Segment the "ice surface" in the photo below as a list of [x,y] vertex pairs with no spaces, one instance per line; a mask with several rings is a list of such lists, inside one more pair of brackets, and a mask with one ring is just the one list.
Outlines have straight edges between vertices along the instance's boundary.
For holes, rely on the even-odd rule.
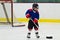
[[60,40],[60,23],[39,23],[40,27],[39,25],[39,32],[40,38],[38,39],[36,39],[35,35],[35,31],[33,29],[31,33],[32,33],[31,35],[31,39],[27,39],[26,37],[28,32],[27,26],[27,22],[25,27],[11,27],[11,25],[0,25],[0,40],[48,40],[50,39],[46,39],[46,36],[53,36],[53,39],[50,40],[59,40]]

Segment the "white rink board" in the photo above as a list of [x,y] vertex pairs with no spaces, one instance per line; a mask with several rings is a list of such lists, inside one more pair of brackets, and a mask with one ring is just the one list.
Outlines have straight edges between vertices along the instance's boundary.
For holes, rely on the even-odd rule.
[[[39,3],[38,2],[39,6],[40,18],[47,18],[56,19],[60,19],[60,3]],[[14,3],[13,8],[15,10],[13,10],[16,17],[19,18],[25,18],[25,14],[26,10],[32,8],[32,3]],[[11,6],[8,2],[7,4],[5,4],[9,18],[11,17]],[[1,17],[5,18],[4,12],[2,8],[2,5],[0,3],[0,11],[1,15],[0,13],[0,19]]]
[[[60,3],[37,3],[39,4],[39,8],[40,18],[47,18],[56,19],[60,19]],[[25,14],[26,10],[32,8],[32,3],[14,3],[13,10],[14,8],[14,12],[16,16],[17,17],[19,17],[24,18],[25,16]]]

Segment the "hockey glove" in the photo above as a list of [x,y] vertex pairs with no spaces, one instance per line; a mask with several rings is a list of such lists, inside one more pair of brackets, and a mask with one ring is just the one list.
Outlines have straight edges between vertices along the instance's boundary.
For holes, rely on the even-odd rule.
[[30,18],[30,14],[26,14],[26,18]]
[[35,17],[33,21],[36,23],[38,23],[38,19],[36,18]]

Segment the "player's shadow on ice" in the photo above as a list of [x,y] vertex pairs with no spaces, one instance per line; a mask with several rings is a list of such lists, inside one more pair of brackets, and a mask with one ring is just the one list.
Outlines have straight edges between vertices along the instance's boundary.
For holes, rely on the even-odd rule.
[[27,37],[27,40],[42,40],[39,38],[40,39],[36,38],[32,38],[28,39]]
[[28,39],[28,38],[25,40],[46,40],[46,38],[42,37],[40,38],[32,38]]

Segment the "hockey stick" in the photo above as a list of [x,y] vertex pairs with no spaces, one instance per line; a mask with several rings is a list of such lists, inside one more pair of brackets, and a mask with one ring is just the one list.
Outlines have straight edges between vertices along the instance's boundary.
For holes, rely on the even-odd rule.
[[31,20],[38,29],[40,27],[36,25],[30,17]]

